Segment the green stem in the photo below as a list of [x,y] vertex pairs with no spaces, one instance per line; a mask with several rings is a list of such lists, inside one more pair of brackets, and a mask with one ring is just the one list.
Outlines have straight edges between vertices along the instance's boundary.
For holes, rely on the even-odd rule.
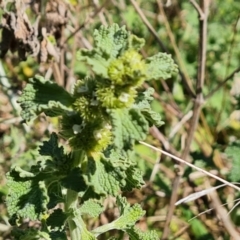
[[110,224],[106,224],[97,228],[93,229],[95,230],[90,231],[97,237],[101,234],[105,232],[107,232],[111,230],[116,229],[116,228],[113,223],[108,223]]
[[74,211],[78,210],[77,209],[78,199],[78,193],[70,189],[68,189],[67,192],[65,206],[65,210],[69,215],[67,222],[68,222],[70,232],[71,240],[81,240],[80,235],[81,237],[81,232],[79,226],[77,226],[73,219],[74,219]]
[[[81,240],[81,226],[74,221],[78,206],[78,194],[77,192],[70,189],[68,189],[67,192],[65,204],[65,211],[69,214],[67,222],[68,222],[71,238],[73,240]],[[83,158],[84,160],[84,155],[83,151],[73,151],[72,154],[72,159],[73,159],[71,168],[73,169],[74,168],[80,165],[80,164]]]
[[[83,220],[82,221],[81,213],[78,208],[78,192],[68,189],[67,191],[65,205],[65,210],[68,215],[67,223],[68,223],[71,239],[72,240],[92,240],[96,239],[95,236],[90,233],[87,229],[85,224]],[[81,167],[80,166],[85,156],[85,152],[83,151],[73,151],[72,154],[72,164],[71,168]]]
[[80,229],[76,224],[73,219],[74,218],[70,218],[69,216],[68,222],[67,220],[68,224],[71,238],[71,240],[81,240],[81,233]]
[[74,209],[77,209],[78,199],[78,194],[77,192],[70,189],[69,190],[68,188],[66,197],[65,208],[66,212],[70,211]]
[[80,150],[74,150],[72,153],[72,158],[73,160],[72,165],[72,169],[79,166],[82,162],[84,159],[86,155],[84,151]]

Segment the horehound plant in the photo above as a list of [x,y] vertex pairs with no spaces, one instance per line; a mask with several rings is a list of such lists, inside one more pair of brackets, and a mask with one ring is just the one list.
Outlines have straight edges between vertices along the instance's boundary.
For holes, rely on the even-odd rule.
[[[91,50],[81,49],[78,54],[78,59],[85,62],[91,69],[91,74],[83,79],[77,81],[71,94],[57,84],[38,76],[33,77],[26,86],[19,100],[22,110],[22,116],[26,123],[42,112],[51,117],[59,116],[61,123],[59,134],[52,133],[49,140],[43,142],[39,150],[38,162],[32,166],[30,171],[26,171],[17,166],[13,166],[7,176],[9,192],[6,200],[11,223],[14,227],[13,234],[17,239],[67,239],[68,234],[72,240],[80,240],[97,239],[99,235],[113,229],[125,232],[132,239],[147,239],[151,240],[160,238],[155,231],[143,232],[136,228],[135,224],[145,213],[139,204],[130,205],[125,198],[121,196],[122,192],[142,187],[144,183],[141,172],[138,168],[134,158],[134,146],[139,140],[144,140],[148,132],[149,127],[154,124],[158,126],[162,124],[160,116],[152,110],[150,104],[152,100],[153,88],[145,89],[141,87],[144,81],[167,79],[178,70],[170,56],[164,53],[159,53],[151,57],[143,59],[139,52],[145,41],[133,35],[124,28],[115,24],[110,27],[102,27],[94,32],[95,47]],[[116,204],[119,209],[119,217],[112,222],[94,229],[88,229],[84,221],[84,215],[89,215],[94,218],[98,217],[104,209],[102,203],[109,196],[116,197]],[[19,226],[24,219],[36,220],[40,222],[40,228],[30,228],[22,230]],[[58,143],[59,138],[65,139],[68,144],[65,148]],[[115,236],[109,239],[120,239]]]

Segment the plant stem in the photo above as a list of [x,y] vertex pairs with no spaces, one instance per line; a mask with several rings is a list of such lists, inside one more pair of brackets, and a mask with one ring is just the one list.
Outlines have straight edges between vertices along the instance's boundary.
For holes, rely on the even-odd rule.
[[73,219],[74,218],[70,218],[70,216],[67,222],[68,222],[68,223],[70,235],[71,236],[71,240],[81,240],[81,233],[80,228],[78,228]]
[[[73,220],[75,216],[74,213],[77,209],[78,201],[78,194],[77,192],[70,189],[67,190],[65,205],[65,210],[69,215],[68,219],[67,221],[69,226],[70,234],[72,240],[80,240],[81,232],[81,231],[80,227],[76,225],[75,221]],[[84,156],[82,151],[73,151],[72,153],[72,157],[73,161],[72,164],[72,168],[74,168],[78,166],[83,158],[83,156]]]
[[[65,211],[68,215],[67,223],[68,223],[71,239],[72,240],[80,240],[84,239],[89,240],[96,239],[95,236],[90,233],[87,229],[85,224],[82,219],[81,214],[81,213],[78,208],[78,192],[74,191],[75,190],[68,189],[67,191],[65,205]],[[72,169],[76,167],[79,167],[85,157],[85,152],[81,150],[77,150],[72,152]]]
[[[203,90],[205,75],[206,49],[207,41],[207,22],[209,6],[210,0],[201,0],[198,9],[201,9],[201,14],[199,13],[200,18],[199,21],[199,51],[198,70],[197,74],[196,93],[196,98],[194,102],[193,115],[190,121],[190,127],[188,136],[186,142],[185,148],[181,156],[182,159],[186,159],[190,151],[190,146],[194,137],[194,135],[199,119],[201,111],[201,107],[204,102],[202,88]],[[169,226],[174,212],[175,206],[177,199],[177,195],[180,184],[181,177],[184,171],[182,163],[180,164],[179,169],[173,183],[173,188],[171,197],[169,207],[163,232],[161,239],[162,240],[168,239],[169,235]],[[195,9],[197,7],[194,5]]]
[[68,189],[67,192],[65,206],[65,211],[70,214],[69,215],[67,222],[68,222],[70,232],[71,240],[81,240],[80,235],[81,237],[81,232],[79,226],[77,226],[73,219],[74,219],[74,210],[78,209],[77,208],[78,200],[78,193],[70,189]]
[[119,229],[115,226],[115,222],[117,221],[113,221],[113,222],[106,224],[102,226],[98,227],[91,231],[97,238],[99,235],[103,233],[114,229]]
[[76,167],[79,167],[80,163],[81,164],[85,157],[86,156],[84,151],[80,150],[76,150],[72,152],[72,158],[73,160],[72,165],[72,169]]

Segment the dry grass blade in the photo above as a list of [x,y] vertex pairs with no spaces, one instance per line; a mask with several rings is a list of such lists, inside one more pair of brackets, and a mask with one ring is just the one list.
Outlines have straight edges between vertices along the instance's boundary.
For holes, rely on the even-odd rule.
[[240,191],[240,188],[232,183],[229,182],[215,175],[210,173],[210,172],[204,170],[186,161],[167,152],[153,146],[144,142],[140,141],[138,141],[142,144],[151,148],[156,151],[161,152],[161,153],[166,155],[172,158],[181,163],[185,164],[198,171],[202,172],[211,177],[216,179],[225,184],[239,191]]
[[[228,216],[240,203],[240,201],[238,201],[230,210],[228,213]],[[237,200],[239,200],[238,198]]]
[[214,187],[202,190],[203,191],[196,192],[191,194],[184,198],[179,200],[179,201],[174,204],[176,205],[180,205],[181,203],[185,203],[196,200],[197,199],[215,190],[224,186],[226,186],[226,184],[224,184]]
[[[189,222],[202,215],[215,209],[213,208],[209,208],[211,209],[207,209],[207,210],[202,212],[198,214],[192,218],[187,221]],[[237,206],[240,202],[239,200],[240,200],[240,198],[237,198],[239,199],[235,199],[235,200],[231,202],[234,202],[239,201],[237,204],[235,204],[233,208],[230,210],[230,212],[228,212],[228,216],[230,213],[233,209],[234,208],[235,208],[235,206]],[[225,203],[220,206],[224,206],[228,204],[229,203]]]

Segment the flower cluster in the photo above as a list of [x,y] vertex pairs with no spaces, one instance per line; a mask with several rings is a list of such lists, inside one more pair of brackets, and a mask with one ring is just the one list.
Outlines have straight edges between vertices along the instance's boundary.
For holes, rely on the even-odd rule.
[[92,155],[105,149],[111,142],[111,121],[107,113],[108,109],[115,109],[131,107],[137,95],[137,88],[142,84],[146,77],[146,66],[140,54],[136,51],[132,49],[124,52],[122,55],[117,58],[112,60],[107,68],[108,78],[99,77],[93,78],[86,78],[77,82],[75,86],[73,96],[74,94],[75,101],[73,105],[74,115],[67,115],[62,119],[63,136],[68,137],[70,145],[75,148],[80,148],[84,150],[89,154]]

